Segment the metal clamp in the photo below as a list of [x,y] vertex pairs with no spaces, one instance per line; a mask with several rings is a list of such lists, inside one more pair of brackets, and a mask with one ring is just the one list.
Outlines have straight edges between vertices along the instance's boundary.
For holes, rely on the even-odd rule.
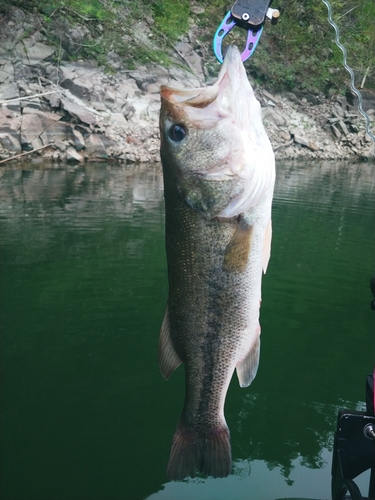
[[272,23],[276,22],[279,16],[279,10],[269,8],[272,0],[237,0],[232,7],[232,8],[226,15],[216,31],[213,42],[213,48],[215,55],[220,63],[223,63],[222,43],[225,36],[237,25],[248,30],[246,44],[241,56],[241,58],[244,63],[254,52],[261,35],[266,17],[270,19]]

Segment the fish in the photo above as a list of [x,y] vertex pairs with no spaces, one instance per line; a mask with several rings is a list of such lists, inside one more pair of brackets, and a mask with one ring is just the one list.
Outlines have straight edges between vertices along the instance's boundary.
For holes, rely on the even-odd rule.
[[260,313],[262,273],[266,271],[270,255],[272,230],[271,214],[275,177],[275,162],[273,150],[262,122],[261,107],[250,84],[237,47],[231,44],[228,48],[216,82],[210,86],[192,89],[183,89],[161,86],[160,133],[161,143],[160,150],[163,173],[165,210],[165,235],[169,290],[165,312],[160,331],[158,353],[159,369],[166,380],[181,363],[185,369],[185,397],[183,409],[173,437],[167,469],[168,480],[180,480],[200,473],[214,477],[227,477],[232,471],[230,432],[224,416],[224,404],[230,381],[235,370],[241,387],[249,387],[258,370],[260,345]]

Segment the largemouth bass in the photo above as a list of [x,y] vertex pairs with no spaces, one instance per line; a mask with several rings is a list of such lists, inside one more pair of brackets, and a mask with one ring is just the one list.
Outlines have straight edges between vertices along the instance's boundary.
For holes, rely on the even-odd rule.
[[230,437],[224,414],[225,396],[235,368],[241,387],[247,387],[255,377],[259,363],[260,335],[259,317],[262,271],[266,271],[270,254],[271,236],[271,208],[275,176],[274,154],[262,123],[260,106],[249,83],[237,47],[229,46],[216,84],[203,88],[182,90],[161,86],[160,126],[166,219],[166,248],[168,267],[169,295],[159,341],[159,364],[162,375],[167,379],[182,362],[185,367],[185,401],[181,417],[174,434],[166,477],[176,480],[195,476],[198,471],[216,477],[225,477],[232,471]]

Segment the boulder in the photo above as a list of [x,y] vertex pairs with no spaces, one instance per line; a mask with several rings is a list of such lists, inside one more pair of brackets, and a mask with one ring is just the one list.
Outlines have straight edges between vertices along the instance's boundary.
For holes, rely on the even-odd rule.
[[87,156],[98,159],[107,159],[108,157],[107,153],[100,136],[93,133],[85,140],[86,152]]
[[85,148],[85,141],[81,132],[78,130],[74,128],[72,131],[73,133],[74,141],[74,145],[77,151],[80,151]]
[[110,118],[110,122],[118,124],[126,126],[127,122],[123,114],[121,113],[111,113]]
[[[5,83],[11,81],[14,77],[14,69],[12,64],[6,60],[2,59],[1,61],[0,59],[0,84]],[[1,63],[4,62],[3,64]]]
[[61,107],[70,114],[73,118],[77,119],[82,122],[89,125],[95,125],[97,122],[95,115],[88,109],[82,105],[79,104],[65,97],[61,97]]
[[191,44],[183,41],[176,44],[175,49],[182,57],[196,76],[202,81],[204,81],[204,75],[202,59],[197,53],[193,51]]
[[55,52],[55,48],[45,44],[39,41],[35,42],[35,38],[31,37],[22,40],[22,42],[18,43],[15,48],[16,54],[20,57],[24,64],[35,65],[51,57]]
[[339,126],[344,135],[346,135],[346,137],[349,133],[348,129],[345,124],[343,120],[339,120],[338,123]]
[[22,148],[21,147],[19,135],[18,136],[9,132],[0,132],[0,143],[4,149],[5,149],[12,152],[17,152],[17,153],[21,152]]
[[27,107],[23,108],[23,115],[31,114],[43,116],[44,117],[54,121],[58,121],[63,117],[59,114],[45,111],[31,107]]
[[40,135],[42,142],[43,140],[43,145],[51,144],[57,141],[66,141],[68,138],[68,125],[64,122],[59,121],[57,122],[53,122],[48,125],[50,126],[45,127],[44,132]]
[[17,84],[13,81],[7,81],[9,82],[2,83],[0,86],[0,102],[5,101],[11,99],[16,99],[20,98],[19,91]]
[[35,148],[33,142],[41,136],[45,131],[49,127],[55,124],[55,120],[47,117],[42,114],[27,114],[23,116],[21,126],[21,145],[24,150],[29,151]]
[[69,162],[82,162],[84,161],[84,157],[77,152],[74,148],[70,147],[66,150],[66,160]]
[[308,147],[309,147],[310,141],[305,137],[301,135],[295,134],[294,135],[294,142],[303,146]]
[[331,124],[331,130],[333,134],[337,139],[341,138],[341,133],[338,129],[334,124]]
[[278,126],[282,126],[287,124],[285,123],[287,123],[285,119],[276,109],[268,107],[269,108],[262,109],[262,116],[263,120],[273,123]]

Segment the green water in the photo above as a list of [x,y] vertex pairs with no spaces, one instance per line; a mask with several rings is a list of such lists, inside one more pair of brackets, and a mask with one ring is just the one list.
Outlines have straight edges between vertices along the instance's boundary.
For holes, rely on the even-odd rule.
[[232,475],[224,479],[199,479],[167,483],[165,473],[171,439],[183,402],[183,371],[182,367],[166,383],[157,370],[158,333],[167,296],[162,179],[159,165],[123,166],[93,165],[85,167],[3,167],[0,171],[0,210],[1,398],[0,499],[7,500],[273,500],[284,497],[330,499],[330,473],[332,442],[338,408],[363,409],[365,375],[372,370],[374,359],[374,313],[370,309],[369,281],[374,271],[374,234],[375,165],[327,164],[279,165],[273,212],[273,244],[270,264],[263,285],[261,362],[258,375],[249,389],[240,389],[235,377],[229,389],[225,410],[231,432],[234,466]]

